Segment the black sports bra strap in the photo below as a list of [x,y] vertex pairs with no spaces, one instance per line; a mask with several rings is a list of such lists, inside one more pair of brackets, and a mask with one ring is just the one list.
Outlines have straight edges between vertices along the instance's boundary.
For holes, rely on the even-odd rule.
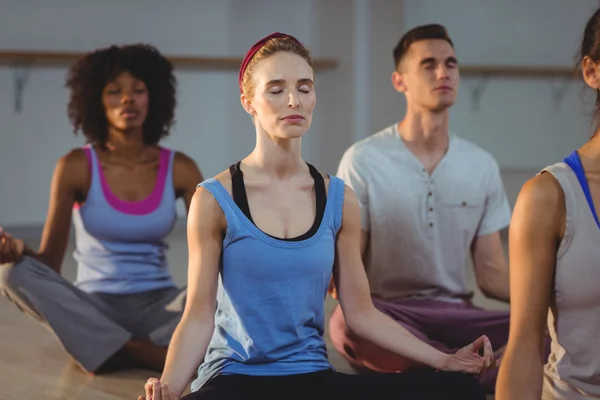
[[[276,237],[276,239],[288,241],[297,241],[309,238],[315,234],[318,230],[322,221],[326,207],[327,197],[325,183],[323,176],[315,167],[307,163],[310,173],[314,180],[315,184],[316,212],[316,217],[312,227],[304,234],[295,238],[281,239]],[[229,167],[232,180],[232,193],[234,202],[252,223],[254,223],[250,211],[244,181],[243,174],[240,167],[242,161],[240,161]]]
[[322,218],[325,209],[327,198],[325,184],[322,174],[311,164],[307,163],[310,173],[313,178],[315,182],[315,191],[316,207],[316,211],[317,219]]
[[241,161],[238,161],[236,164],[229,167],[231,175],[232,181],[232,193],[234,201],[249,220],[253,222],[250,211],[246,192],[244,183],[243,174],[240,168]]

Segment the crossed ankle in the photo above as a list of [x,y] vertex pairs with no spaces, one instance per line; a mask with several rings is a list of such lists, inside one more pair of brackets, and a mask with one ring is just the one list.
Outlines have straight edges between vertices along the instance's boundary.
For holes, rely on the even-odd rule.
[[125,344],[124,349],[136,367],[140,368],[153,370],[158,372],[162,372],[166,360],[167,348],[156,344],[148,338],[132,338]]

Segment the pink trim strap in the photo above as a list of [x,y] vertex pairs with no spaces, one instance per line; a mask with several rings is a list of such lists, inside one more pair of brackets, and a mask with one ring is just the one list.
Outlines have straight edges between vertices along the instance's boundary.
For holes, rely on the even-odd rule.
[[[171,151],[161,147],[160,154],[159,167],[156,182],[152,193],[144,199],[137,201],[125,201],[117,197],[112,191],[106,180],[98,160],[96,160],[97,168],[100,179],[103,194],[108,204],[116,210],[128,214],[141,215],[150,213],[156,210],[159,206],[161,202],[166,184],[167,174],[169,170],[169,164]],[[86,147],[85,150],[91,164],[91,158],[90,149]]]

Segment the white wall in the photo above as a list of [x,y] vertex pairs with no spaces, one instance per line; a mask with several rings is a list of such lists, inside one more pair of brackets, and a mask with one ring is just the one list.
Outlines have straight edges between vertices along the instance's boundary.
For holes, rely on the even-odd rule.
[[[436,21],[446,25],[454,41],[460,63],[468,65],[525,66],[548,66],[572,68],[586,21],[599,5],[598,0],[579,0],[575,3],[567,0],[530,0],[526,1],[512,0],[455,0],[448,2],[405,0],[403,19],[406,26]],[[474,110],[470,91],[481,82],[479,78],[463,77],[459,100],[452,113],[452,126],[460,134],[476,142],[493,153],[502,167],[508,170],[535,170],[561,159],[588,139],[591,133],[590,121],[583,106],[583,81],[571,80],[568,91],[560,104],[553,103],[553,91],[563,83],[560,79],[507,79],[493,78],[489,81],[481,99],[478,110]]]
[[[488,80],[478,107],[474,107],[471,91],[483,82],[480,78],[462,76],[459,99],[451,114],[451,127],[459,134],[477,143],[492,153],[500,164],[509,198],[513,203],[523,183],[546,165],[559,161],[588,140],[594,128],[591,124],[590,92],[586,91],[582,80],[527,78],[518,79],[494,78]],[[405,0],[402,19],[405,30],[424,23],[437,22],[445,25],[454,41],[459,61],[463,65],[528,66],[575,68],[575,58],[587,20],[600,4],[599,0],[526,0],[454,0],[450,1],[418,0]],[[566,81],[568,85],[564,98],[556,104],[553,97]]]
[[[357,23],[364,28],[373,26],[371,19],[390,12],[395,15],[395,23],[385,28],[389,47],[402,32],[400,21],[401,2],[386,0],[367,1],[359,0],[180,0],[176,3],[154,0],[142,2],[111,0],[52,0],[0,0],[0,50],[20,49],[56,51],[86,51],[116,43],[149,42],[168,55],[242,56],[251,45],[262,36],[277,30],[293,34],[310,47],[314,57],[336,58],[341,62],[338,70],[317,72],[318,105],[312,129],[304,143],[306,159],[325,171],[335,172],[340,155],[356,136],[354,118],[372,122],[371,109],[390,110],[389,120],[395,117],[394,101],[399,108],[402,100],[389,91],[381,99],[355,101],[353,60],[367,57],[368,46],[355,47]],[[45,218],[50,180],[55,161],[70,148],[82,145],[84,139],[72,135],[66,115],[67,91],[63,88],[66,67],[31,69],[23,95],[23,108],[20,114],[14,112],[13,74],[7,66],[0,69],[0,226],[42,224]],[[179,82],[179,102],[176,127],[165,144],[186,152],[195,159],[206,176],[212,176],[252,151],[254,132],[249,119],[240,106],[236,71],[186,71],[177,71]],[[377,86],[372,75],[360,77],[367,92]],[[368,59],[370,65],[389,65],[389,60]],[[355,13],[355,9],[372,10],[365,14]],[[368,30],[366,40],[372,42]]]
[[[334,172],[342,152],[354,141],[399,120],[404,112],[404,99],[391,88],[392,50],[404,30],[423,23],[440,22],[447,26],[455,42],[461,64],[572,67],[585,22],[600,3],[596,0],[577,0],[577,8],[571,0],[451,0],[178,0],[176,9],[171,1],[147,0],[143,6],[133,1],[99,0],[0,0],[0,49],[65,50],[86,51],[114,43],[151,42],[166,54],[241,56],[255,40],[278,29],[295,35],[310,47],[315,57],[337,58],[341,63],[336,70],[317,72],[318,105],[312,129],[305,140],[305,158],[327,172]],[[473,106],[470,93],[480,80],[463,76],[458,104],[452,110],[451,128],[492,152],[500,163],[511,202],[526,179],[546,164],[557,161],[585,142],[591,133],[589,110],[583,103],[583,82],[572,81],[561,103],[553,104],[553,91],[562,83],[546,79],[490,79],[477,110]],[[70,148],[83,144],[82,138],[73,136],[66,117],[67,93],[63,87],[66,68],[32,68],[24,93],[22,114],[13,112],[13,77],[10,68],[0,68],[0,226],[44,223],[50,178],[55,161]],[[176,128],[165,144],[186,152],[195,159],[207,177],[213,175],[251,151],[254,138],[253,128],[239,104],[236,71],[178,71],[179,97]]]

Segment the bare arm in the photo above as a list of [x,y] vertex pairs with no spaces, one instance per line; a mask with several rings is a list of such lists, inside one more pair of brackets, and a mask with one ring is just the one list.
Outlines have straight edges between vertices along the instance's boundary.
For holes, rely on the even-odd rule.
[[[436,369],[448,369],[452,355],[445,354],[418,339],[396,322],[375,308],[372,302],[369,287],[360,253],[361,227],[359,205],[355,195],[350,189],[346,188],[342,224],[338,235],[336,247],[336,262],[334,266],[334,275],[336,286],[339,291],[340,303],[349,329],[359,336],[371,342],[384,349]],[[474,359],[473,368],[470,372],[478,372],[484,363],[477,364],[478,360]]]
[[488,164],[480,166],[487,172],[487,186],[484,210],[479,225],[476,236],[471,244],[471,253],[478,286],[486,297],[506,302],[510,300],[509,283],[509,271],[499,231],[503,229],[509,225],[512,212],[504,187],[500,169],[496,161],[491,158]]
[[175,155],[173,164],[173,179],[174,187],[178,197],[182,197],[185,203],[186,210],[189,214],[190,205],[198,184],[202,182],[204,178],[200,170],[192,158],[178,151]]
[[364,262],[368,248],[369,240],[369,235],[370,235],[369,231],[367,231],[363,229],[361,232],[360,249],[361,258],[364,264]]
[[35,251],[26,247],[24,253],[41,261],[60,274],[62,264],[68,243],[72,216],[72,209],[78,193],[86,191],[89,186],[90,174],[85,153],[80,149],[76,149],[61,157],[57,163],[52,177],[47,216],[42,235],[39,250]]
[[[368,247],[369,235],[369,231],[362,230],[360,237],[360,249],[361,259],[364,261]],[[333,299],[338,300],[339,298],[337,290],[335,284],[335,280],[332,274],[329,285],[328,292],[332,297]]]
[[182,318],[175,331],[169,348],[161,381],[168,386],[172,394],[179,398],[187,386],[195,370],[203,360],[214,329],[214,319],[220,255],[222,250],[223,233],[226,228],[225,217],[215,198],[203,188],[198,188],[193,196],[188,217],[187,230],[189,255],[187,300]]
[[486,297],[501,301],[508,302],[510,298],[509,283],[509,270],[499,231],[494,233],[478,236],[474,240],[472,246],[472,254],[476,278],[478,285],[482,292]]
[[509,232],[511,313],[509,339],[503,360],[500,367],[496,390],[496,400],[523,400],[531,399],[540,400],[543,379],[544,347],[546,320],[550,303],[558,242],[563,235],[565,216],[564,194],[555,179],[549,174],[541,174],[527,182],[522,189],[517,200]]

